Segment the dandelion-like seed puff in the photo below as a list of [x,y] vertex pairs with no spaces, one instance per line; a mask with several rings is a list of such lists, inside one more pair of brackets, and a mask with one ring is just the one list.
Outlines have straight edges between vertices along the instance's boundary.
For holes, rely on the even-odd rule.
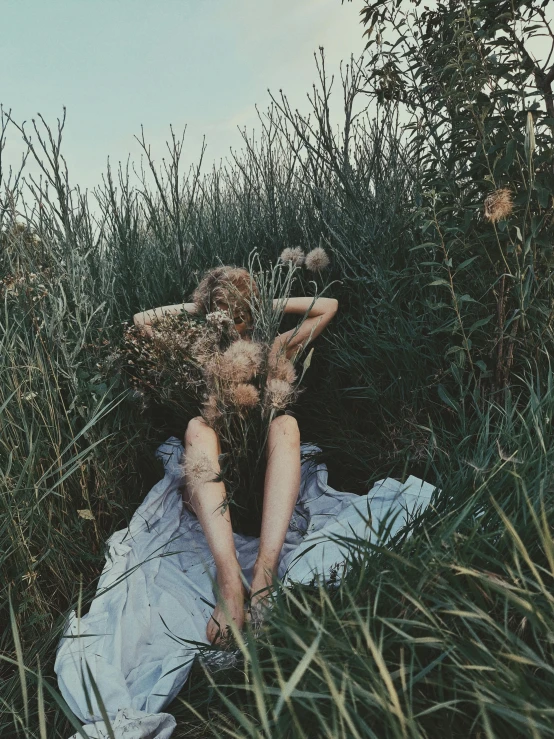
[[280,261],[284,263],[291,263],[295,266],[301,266],[304,262],[305,258],[305,254],[301,247],[296,247],[292,248],[288,247],[283,250],[280,256]]
[[272,379],[281,380],[292,384],[296,379],[296,372],[293,363],[283,354],[279,354],[273,361],[269,363],[268,370],[268,379]]
[[189,452],[186,456],[184,460],[180,465],[182,471],[191,484],[196,484],[206,482],[214,478],[215,474],[212,467],[210,460],[204,452]]
[[233,382],[245,382],[252,379],[253,376],[257,374],[260,368],[263,356],[263,348],[259,343],[243,341],[240,340],[235,342],[224,352],[218,365],[217,373],[221,379]]
[[306,255],[305,262],[305,267],[312,272],[319,272],[326,268],[330,263],[328,255],[323,247],[316,247]]
[[229,399],[232,404],[241,408],[251,408],[257,405],[259,401],[259,393],[256,387],[251,384],[245,383],[238,383],[230,388],[229,393]]
[[265,404],[271,408],[277,410],[282,410],[289,404],[294,394],[294,389],[292,385],[284,380],[272,379],[267,382],[265,394]]
[[484,202],[484,212],[485,218],[494,223],[509,217],[513,210],[512,195],[510,190],[506,188],[501,188],[488,195]]

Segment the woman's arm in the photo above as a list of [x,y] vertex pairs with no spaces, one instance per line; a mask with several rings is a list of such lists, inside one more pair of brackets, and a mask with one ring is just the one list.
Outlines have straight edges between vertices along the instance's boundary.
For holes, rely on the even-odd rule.
[[184,310],[190,313],[196,313],[196,303],[183,303],[173,305],[160,307],[136,313],[133,317],[134,324],[142,328],[143,332],[150,337],[152,336],[152,321],[160,318],[164,315],[175,315],[179,314]]
[[[277,354],[281,349],[285,349],[287,358],[291,358],[296,353],[300,351],[311,341],[319,335],[330,322],[338,310],[338,301],[332,298],[321,297],[314,300],[308,297],[288,298],[284,306],[284,313],[291,313],[304,315],[307,311],[307,316],[301,326],[290,330],[277,336],[272,349],[272,354]],[[274,309],[281,303],[280,299],[274,299]]]

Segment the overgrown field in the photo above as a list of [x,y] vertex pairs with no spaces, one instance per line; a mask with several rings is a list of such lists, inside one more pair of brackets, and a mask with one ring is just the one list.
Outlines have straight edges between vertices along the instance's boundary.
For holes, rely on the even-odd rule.
[[[318,340],[297,408],[302,438],[321,446],[334,488],[362,493],[382,477],[419,476],[441,489],[432,507],[386,550],[352,541],[354,566],[338,589],[296,588],[281,595],[268,626],[255,644],[248,641],[244,668],[211,676],[197,669],[170,710],[179,718],[175,736],[462,738],[554,737],[554,466],[553,281],[554,108],[548,71],[526,53],[536,27],[549,28],[541,2],[515,2],[498,11],[498,3],[465,0],[411,18],[388,2],[368,3],[363,20],[374,27],[364,57],[343,67],[342,90],[332,89],[322,54],[309,117],[291,109],[285,96],[276,96],[253,139],[245,134],[243,150],[220,168],[204,174],[199,160],[188,169],[181,156],[182,140],[172,129],[164,161],[153,161],[146,139],[139,137],[144,167],[108,169],[102,184],[87,198],[71,180],[62,153],[63,120],[53,128],[40,118],[22,127],[4,111],[0,139],[16,133],[42,170],[42,179],[0,171],[0,395],[1,737],[67,737],[73,731],[55,687],[54,653],[68,608],[89,601],[103,564],[105,539],[125,523],[163,471],[153,452],[171,433],[182,438],[187,418],[164,407],[145,407],[125,376],[112,370],[125,325],[136,311],[188,300],[203,270],[220,263],[246,266],[254,249],[269,267],[286,247],[325,247],[332,265],[313,278],[300,274],[293,295],[324,293],[338,299],[340,312]],[[339,131],[328,124],[329,95],[344,94],[345,114]]]

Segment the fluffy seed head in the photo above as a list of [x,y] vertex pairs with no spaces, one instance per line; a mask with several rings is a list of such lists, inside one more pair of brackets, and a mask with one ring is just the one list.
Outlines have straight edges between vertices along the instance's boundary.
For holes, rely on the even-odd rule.
[[214,478],[215,474],[212,468],[211,462],[204,452],[190,452],[186,456],[184,460],[180,465],[182,471],[190,484],[196,484],[209,481]]
[[237,383],[249,381],[259,370],[263,356],[262,347],[259,343],[250,341],[237,340],[223,353],[218,369],[219,375],[222,379]]
[[501,188],[488,195],[484,202],[484,212],[485,218],[494,223],[509,217],[513,209],[512,195],[509,189],[505,188]]
[[292,248],[288,247],[283,250],[280,256],[280,261],[284,263],[291,263],[295,266],[301,266],[304,262],[305,254],[301,247],[296,247]]
[[286,358],[285,354],[279,354],[274,361],[271,362],[268,371],[268,379],[282,380],[288,383],[293,383],[296,378],[296,373],[292,362]]
[[212,426],[217,423],[220,419],[222,415],[219,409],[216,396],[212,394],[208,398],[204,403],[202,407],[202,415],[204,419],[208,425]]
[[267,383],[266,387],[265,398],[266,403],[272,408],[279,410],[284,409],[286,406],[292,399],[294,393],[294,389],[290,383],[284,380],[274,379],[270,379]]
[[328,266],[330,262],[328,255],[323,247],[316,247],[307,254],[305,260],[305,265],[307,269],[313,272],[319,272]]
[[259,400],[259,393],[256,387],[251,384],[245,383],[240,383],[231,387],[229,393],[229,398],[232,404],[244,408],[249,408],[258,404]]

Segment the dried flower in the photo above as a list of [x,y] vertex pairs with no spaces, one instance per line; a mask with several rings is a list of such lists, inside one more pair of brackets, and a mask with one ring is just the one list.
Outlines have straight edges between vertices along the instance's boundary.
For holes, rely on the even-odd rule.
[[263,353],[262,347],[259,343],[241,340],[237,340],[223,354],[217,368],[219,378],[233,382],[245,382],[252,379],[252,377],[258,373],[262,361]]
[[259,393],[256,387],[251,384],[245,383],[240,383],[233,386],[229,389],[229,399],[232,404],[244,408],[250,408],[256,406],[259,401]]
[[215,357],[219,356],[219,353],[214,345],[212,338],[208,333],[203,335],[200,335],[194,344],[191,354],[198,363],[206,370],[213,362]]
[[220,419],[222,415],[220,410],[218,406],[217,397],[212,394],[208,398],[203,404],[202,411],[202,415],[204,419],[208,425],[212,426]]
[[284,380],[275,379],[271,379],[267,382],[265,394],[265,403],[270,407],[276,410],[283,410],[290,402],[294,395],[294,389],[292,385]]
[[280,261],[284,263],[291,263],[295,266],[300,266],[304,263],[305,255],[304,251],[301,247],[297,247],[291,248],[290,247],[283,250],[280,256]]
[[316,247],[307,254],[305,260],[305,267],[312,272],[319,272],[328,266],[330,262],[329,257],[323,247]]
[[274,360],[270,362],[268,369],[268,379],[282,380],[288,383],[293,383],[296,378],[296,372],[293,364],[285,355],[281,353]]
[[494,223],[509,217],[513,209],[512,195],[509,189],[505,188],[501,188],[488,195],[484,202],[484,212],[485,218]]
[[206,314],[206,324],[211,327],[217,329],[224,329],[231,325],[232,321],[230,316],[227,312],[219,310]]
[[180,467],[187,481],[192,484],[207,482],[213,479],[215,475],[210,459],[204,452],[198,451],[190,451],[184,458],[180,465]]

